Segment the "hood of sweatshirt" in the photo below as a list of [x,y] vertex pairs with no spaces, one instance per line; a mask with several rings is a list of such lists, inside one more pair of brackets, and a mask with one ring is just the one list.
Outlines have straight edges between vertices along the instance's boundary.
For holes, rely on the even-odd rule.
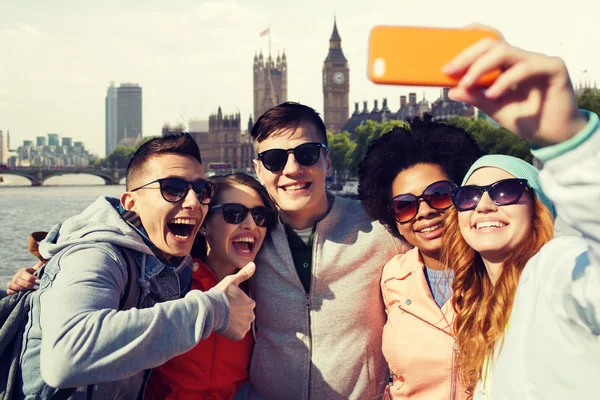
[[71,245],[96,242],[107,243],[150,255],[154,255],[152,250],[130,224],[123,219],[119,211],[119,199],[107,197],[100,197],[81,213],[68,219],[52,228],[44,241],[40,242],[39,251],[44,258],[48,259],[64,248]]

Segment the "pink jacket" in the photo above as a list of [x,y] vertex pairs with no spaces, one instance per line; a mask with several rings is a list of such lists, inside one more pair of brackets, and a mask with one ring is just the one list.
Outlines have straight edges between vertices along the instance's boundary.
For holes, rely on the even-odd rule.
[[384,327],[382,349],[389,366],[392,382],[387,388],[385,398],[397,399],[428,400],[462,400],[468,397],[459,381],[454,368],[456,359],[455,342],[452,327],[455,313],[450,300],[440,309],[434,300],[426,280],[423,263],[418,249],[414,248],[403,255],[398,255],[391,259],[384,267],[381,284],[381,288],[388,318]]

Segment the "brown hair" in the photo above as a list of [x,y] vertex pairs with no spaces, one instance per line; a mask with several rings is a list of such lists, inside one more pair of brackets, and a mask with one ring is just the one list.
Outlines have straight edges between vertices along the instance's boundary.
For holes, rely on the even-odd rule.
[[149,140],[140,146],[135,152],[128,164],[126,172],[126,182],[127,188],[129,191],[131,181],[144,172],[145,165],[150,158],[157,155],[166,154],[173,154],[192,157],[202,165],[202,161],[200,151],[194,139],[187,133],[182,133],[178,134],[173,134],[160,137]]
[[271,136],[274,133],[285,129],[289,129],[295,132],[301,124],[312,124],[315,128],[323,144],[327,145],[327,138],[326,129],[322,119],[314,109],[305,105],[293,102],[286,102],[269,109],[260,116],[252,128],[251,135],[254,141],[259,143]]
[[241,185],[249,187],[255,190],[261,198],[265,206],[271,209],[276,210],[275,204],[274,203],[268,194],[267,190],[256,179],[249,175],[241,173],[233,173],[235,174],[221,175],[216,175],[207,179],[215,184],[216,190],[215,196],[211,200],[209,207],[219,204],[222,200],[220,194],[222,190],[228,187],[232,187],[237,185]]
[[497,342],[502,339],[510,316],[515,295],[520,276],[526,264],[553,236],[553,218],[550,212],[537,197],[533,196],[532,232],[516,252],[509,254],[503,263],[502,271],[495,285],[492,284],[480,255],[467,244],[459,231],[458,210],[451,208],[445,224],[446,228],[442,256],[442,261],[453,268],[455,273],[452,289],[452,299],[456,314],[454,329],[459,351],[457,365],[459,378],[471,394],[477,382],[481,378],[484,361],[492,356]]
[[[249,187],[255,190],[263,201],[265,207],[269,208],[277,212],[277,208],[264,187],[256,179],[249,175],[241,173],[235,173],[233,174],[213,176],[207,179],[215,184],[216,190],[215,196],[211,200],[209,207],[220,204],[222,198],[219,194],[223,192],[223,189],[240,185]],[[191,250],[191,255],[206,261],[207,249],[206,239],[202,235],[197,235]],[[267,227],[267,231],[268,233],[271,227]]]

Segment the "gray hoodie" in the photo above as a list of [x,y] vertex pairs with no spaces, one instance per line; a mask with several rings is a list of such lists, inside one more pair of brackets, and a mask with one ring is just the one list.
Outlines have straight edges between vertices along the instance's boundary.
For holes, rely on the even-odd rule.
[[394,256],[406,252],[408,244],[393,237],[380,223],[371,221],[358,201],[336,197],[327,216],[317,223],[314,237],[312,274],[310,290],[307,294],[296,271],[284,227],[279,223],[272,229],[256,259],[257,269],[250,284],[256,300],[256,340],[251,362],[249,399],[348,400],[381,399],[389,377],[387,365],[382,353],[382,334],[386,316],[379,285],[383,265]]
[[[177,269],[191,267],[191,257],[185,257],[177,267],[169,266],[159,260],[136,231],[125,221],[117,210],[118,199],[101,197],[80,214],[53,228],[44,242],[40,246],[40,252],[45,258],[56,257],[58,262],[50,262],[37,292],[32,297],[32,306],[25,332],[21,366],[23,382],[23,398],[51,398],[57,388],[80,387],[96,383],[94,397],[105,399],[115,398],[136,398],[142,386],[143,372],[189,350],[213,331],[223,332],[229,321],[229,305],[224,293],[216,288],[205,293],[193,289],[181,300]],[[128,281],[127,264],[117,246],[126,251],[132,263],[132,288],[128,298],[133,297],[127,310],[117,310]],[[78,391],[74,396],[86,396]]]

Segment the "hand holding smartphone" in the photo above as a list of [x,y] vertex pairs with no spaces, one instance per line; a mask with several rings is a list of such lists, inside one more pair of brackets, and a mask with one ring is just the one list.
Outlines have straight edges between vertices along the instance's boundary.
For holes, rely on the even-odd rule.
[[[372,29],[369,40],[368,72],[369,78],[373,83],[414,86],[428,86],[451,87],[456,85],[460,77],[451,77],[442,73],[442,67],[467,48],[484,38],[502,39],[496,31],[479,28],[466,29],[452,28],[439,28],[392,26],[377,26]],[[477,82],[478,86],[489,87],[499,75],[501,70],[494,70],[484,76]]]

